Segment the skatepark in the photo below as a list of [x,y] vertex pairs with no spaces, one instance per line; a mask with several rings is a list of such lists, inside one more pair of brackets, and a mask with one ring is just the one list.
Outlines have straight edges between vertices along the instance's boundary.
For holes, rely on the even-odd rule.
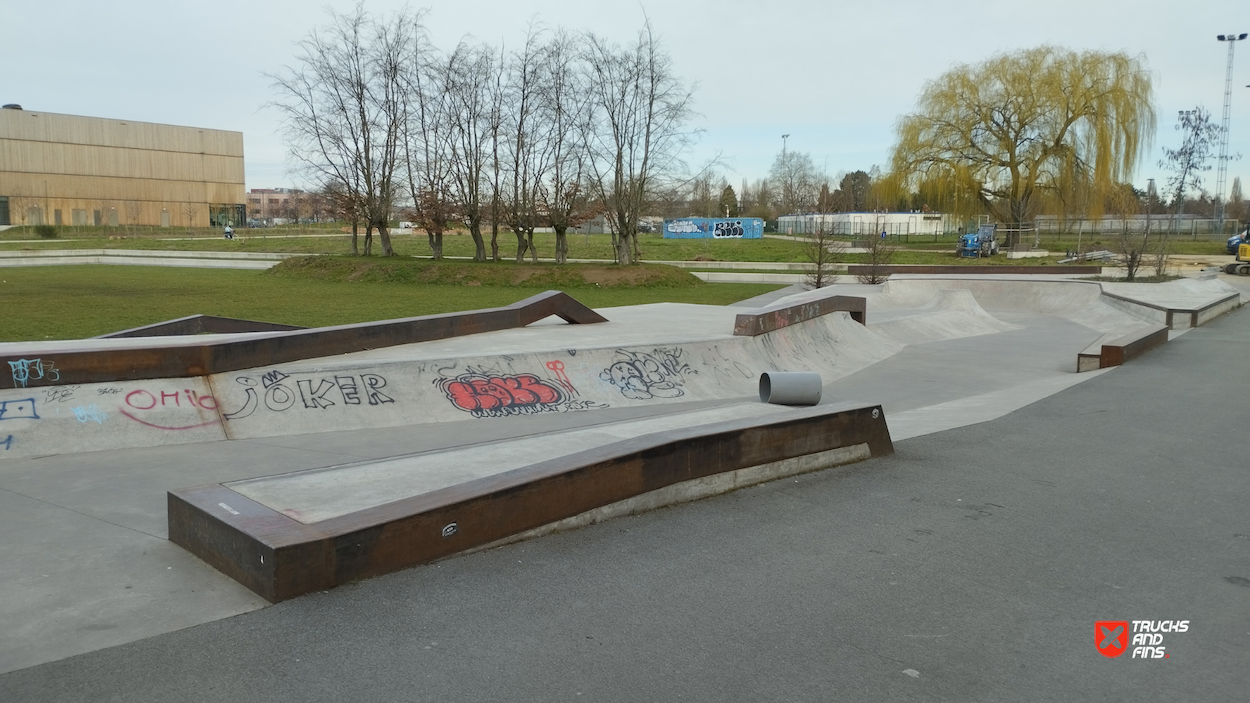
[[[985,458],[1005,450],[1025,465],[1080,438],[1030,436],[1026,427],[1002,427],[1042,400],[1053,414],[1086,385],[1098,389],[1156,358],[1182,364],[1188,341],[1213,334],[1244,338],[1246,293],[1231,276],[1153,284],[1102,283],[1058,276],[900,276],[874,286],[842,284],[810,292],[791,289],[726,307],[668,303],[592,310],[555,296],[477,314],[420,318],[386,327],[164,335],[0,344],[12,377],[0,379],[3,523],[7,540],[0,656],[1,687],[23,700],[43,690],[37,667],[149,645],[164,636],[253,619],[261,630],[283,613],[334,602],[351,612],[376,599],[368,590],[406,579],[448,615],[448,587],[494,611],[483,573],[504,574],[518,600],[530,603],[528,578],[511,569],[540,554],[538,572],[577,585],[613,571],[593,546],[596,535],[610,535],[615,549],[654,549],[645,582],[671,554],[674,570],[697,569],[701,542],[711,550],[727,504],[748,518],[776,499],[803,513],[805,486],[835,496],[852,523],[873,528],[844,534],[848,546],[905,519],[906,505],[878,505],[906,479],[887,462],[920,462],[919,441],[938,442],[945,482],[986,480]],[[698,578],[727,628],[766,632],[764,641],[804,628],[800,612],[765,627],[733,593],[719,592],[705,578],[730,577],[717,559]],[[761,402],[762,373],[818,373],[820,403],[801,407]],[[653,623],[646,611],[691,613],[687,599],[640,591],[628,595],[592,638],[604,638],[617,618]],[[785,545],[737,542],[729,560],[799,559],[809,548],[797,537]],[[852,610],[921,608],[884,601],[878,586],[846,593]],[[655,665],[636,632],[615,643],[616,656]],[[1021,549],[1018,534],[979,539],[977,549]],[[988,516],[1005,508],[969,497],[964,517]],[[681,524],[668,547],[656,543],[662,520]],[[895,647],[859,633],[862,656]],[[813,573],[844,573],[832,549]],[[500,696],[507,677],[484,680],[481,697]],[[1028,585],[1002,572],[998,597]],[[334,346],[355,334],[372,340],[359,350]],[[809,583],[776,583],[772,588],[808,593]],[[911,555],[921,570],[936,568],[922,550]],[[549,629],[565,617],[554,611],[539,618]],[[1213,372],[1210,391],[1236,379]],[[543,700],[542,687],[532,683],[523,699]],[[455,587],[440,581],[439,572],[462,574]],[[634,547],[629,526],[648,520]],[[911,568],[894,562],[884,568],[892,576]],[[591,650],[562,656],[597,661]],[[712,666],[682,654],[685,667]],[[768,532],[787,529],[770,514]],[[845,568],[867,568],[848,553]],[[908,541],[933,534],[915,527]],[[976,657],[969,644],[954,659]],[[903,674],[899,686],[924,678]]]

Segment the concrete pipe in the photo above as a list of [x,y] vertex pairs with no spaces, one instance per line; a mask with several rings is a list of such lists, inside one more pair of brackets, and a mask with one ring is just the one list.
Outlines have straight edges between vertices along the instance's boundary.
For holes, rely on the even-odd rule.
[[809,372],[766,372],[761,374],[759,382],[759,392],[761,402],[786,405],[815,405],[819,403],[822,391],[822,381],[819,373]]

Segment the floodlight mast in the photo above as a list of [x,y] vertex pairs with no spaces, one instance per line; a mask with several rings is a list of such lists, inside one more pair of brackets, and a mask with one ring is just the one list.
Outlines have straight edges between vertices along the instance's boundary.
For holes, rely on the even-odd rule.
[[1224,190],[1227,172],[1228,148],[1231,108],[1231,83],[1235,43],[1247,38],[1247,33],[1236,34],[1218,35],[1217,39],[1222,42],[1229,42],[1228,52],[1220,144],[1215,192],[1215,219],[1222,233],[1225,214],[1225,203]]

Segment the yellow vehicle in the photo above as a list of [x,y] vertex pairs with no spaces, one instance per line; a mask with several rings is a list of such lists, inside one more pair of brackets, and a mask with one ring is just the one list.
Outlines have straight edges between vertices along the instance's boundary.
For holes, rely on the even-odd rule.
[[1225,265],[1224,272],[1229,274],[1244,275],[1250,276],[1250,243],[1243,243],[1238,246],[1235,262]]

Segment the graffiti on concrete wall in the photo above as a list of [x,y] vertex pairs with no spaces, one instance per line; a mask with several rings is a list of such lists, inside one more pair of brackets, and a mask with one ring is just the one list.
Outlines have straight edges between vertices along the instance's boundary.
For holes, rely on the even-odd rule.
[[368,405],[377,406],[394,403],[394,398],[380,390],[387,386],[387,380],[379,374],[337,375],[331,376],[293,379],[290,375],[278,370],[271,370],[261,375],[259,380],[250,376],[236,376],[235,381],[244,387],[245,398],[243,406],[237,410],[223,415],[226,420],[236,420],[249,417],[261,407],[274,412],[284,412],[294,407],[311,410],[323,410],[340,405],[344,407]]
[[41,359],[19,359],[15,361],[9,361],[14,388],[26,388],[31,382],[44,381],[54,382],[60,380],[60,375],[53,362],[46,362]]
[[[36,400],[32,397],[18,400],[0,401],[0,421],[8,420],[29,419],[37,420],[41,418],[36,411]],[[6,452],[9,451],[14,442],[14,436],[9,433],[0,443]]]
[[92,404],[89,406],[82,406],[71,408],[71,409],[79,423],[94,422],[101,425],[109,417],[106,413],[100,410],[96,404]]
[[18,400],[0,401],[0,421],[4,420],[23,419],[39,419],[37,412],[34,398],[27,398]]
[[[180,431],[217,424],[215,415],[208,421],[203,421],[202,410],[215,411],[217,407],[216,399],[210,395],[200,395],[197,391],[189,389],[168,391],[164,390],[149,390],[141,388],[126,393],[117,409],[120,414],[136,422],[156,429]],[[84,423],[95,418],[88,418]]]
[[646,400],[656,398],[675,398],[684,395],[683,385],[686,376],[699,373],[681,359],[683,351],[679,348],[655,348],[650,353],[621,350],[616,351],[617,361],[600,373],[600,378],[618,388],[624,397],[636,400]]
[[65,402],[73,398],[79,387],[78,385],[71,385],[67,386],[60,386],[45,388],[42,391],[44,398],[44,402],[48,404],[55,403]]
[[462,373],[437,379],[435,384],[456,408],[469,413],[475,418],[496,417],[554,412],[580,411],[605,406],[578,398],[578,391],[565,372],[563,362],[557,360],[545,363],[552,377],[544,378],[532,373],[503,372],[497,369],[491,370],[469,367]]

